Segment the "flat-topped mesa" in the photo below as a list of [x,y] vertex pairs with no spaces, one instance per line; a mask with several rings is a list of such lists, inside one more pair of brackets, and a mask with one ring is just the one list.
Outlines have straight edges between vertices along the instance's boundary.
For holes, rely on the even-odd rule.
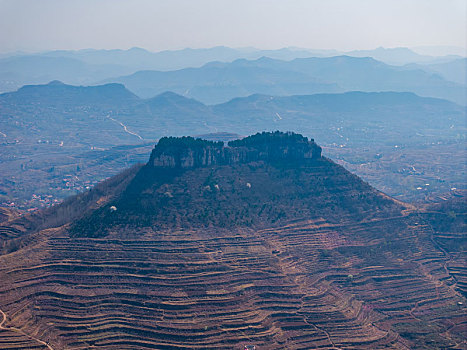
[[165,137],[160,140],[152,152],[148,165],[155,167],[178,168],[192,168],[216,165],[223,165],[243,163],[258,161],[292,161],[321,158],[321,148],[315,142],[299,134],[285,132],[264,132],[238,140],[230,141],[226,147],[223,142],[216,142],[188,137]]

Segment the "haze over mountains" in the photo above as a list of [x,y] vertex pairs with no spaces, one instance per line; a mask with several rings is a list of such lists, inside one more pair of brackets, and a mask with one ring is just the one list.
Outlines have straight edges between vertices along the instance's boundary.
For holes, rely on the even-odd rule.
[[0,350],[431,350],[467,350],[467,68],[465,0],[377,0],[198,1],[176,0],[62,1],[0,0],[0,161]]
[[[41,84],[54,80],[60,80],[70,84],[91,84],[103,79],[133,73],[139,70],[160,70],[164,71],[180,69],[190,67],[198,67],[212,61],[232,61],[239,58],[245,58],[256,59],[263,56],[268,56],[283,59],[292,59],[298,57],[309,57],[310,52],[301,50],[288,49],[272,50],[265,50],[249,49],[239,50],[226,47],[215,47],[208,49],[187,49],[175,51],[164,51],[155,53],[139,48],[134,48],[127,50],[88,50],[70,51],[62,50],[33,54],[26,54],[22,53],[6,55],[0,59],[0,91],[13,91],[25,84]],[[320,51],[314,53],[320,56]]]
[[209,104],[224,102],[235,97],[247,96],[253,93],[280,95],[308,94],[325,92],[362,91],[391,91],[414,92],[422,96],[426,96],[444,98],[465,105],[467,89],[465,85],[447,81],[439,76],[420,69],[412,69],[389,66],[371,58],[356,58],[348,56],[338,56],[329,58],[303,58],[286,61],[263,58],[254,61],[238,60],[231,63],[210,63],[200,68],[190,68],[170,72],[140,71],[129,76],[105,80],[105,82],[120,82],[138,95],[146,98],[167,90],[173,91],[188,97],[192,97]]
[[[388,193],[406,198],[414,198],[425,193],[449,191],[452,187],[463,188],[465,169],[458,168],[462,155],[462,145],[465,135],[465,108],[445,100],[420,97],[414,94],[390,92],[376,93],[354,92],[334,94],[322,94],[281,97],[255,94],[248,97],[234,99],[226,103],[210,106],[171,92],[166,92],[149,99],[141,99],[120,84],[85,87],[70,86],[57,81],[44,85],[26,86],[15,92],[0,95],[0,123],[3,171],[1,189],[4,201],[24,200],[34,195],[41,197],[53,193],[55,199],[59,199],[76,190],[82,190],[94,183],[114,174],[137,161],[142,161],[156,139],[166,135],[196,135],[224,131],[244,135],[260,130],[295,130],[308,135],[317,135],[316,140],[328,149],[329,154]],[[391,159],[402,155],[408,159],[398,159],[399,165],[395,166]],[[432,157],[438,158],[439,167],[433,167]],[[125,145],[134,145],[128,148],[117,148]],[[425,191],[417,190],[422,185]]]
[[[406,48],[382,49],[349,52],[341,57],[342,53],[331,50],[282,49],[278,50],[233,49],[222,46],[209,49],[190,49],[152,53],[142,49],[112,50],[55,51],[38,54],[13,56],[0,59],[0,91],[12,91],[26,84],[46,83],[52,80],[60,80],[66,83],[91,85],[105,81],[122,82],[132,91],[145,98],[169,90],[210,103],[220,103],[235,97],[258,93],[279,95],[306,94],[322,92],[339,92],[352,90],[375,91],[412,91],[424,96],[446,98],[465,105],[465,64],[459,63],[460,56],[433,57],[420,55]],[[391,66],[387,64],[407,65],[402,67]],[[272,60],[258,59],[266,56]],[[369,60],[369,56],[379,61]],[[361,58],[351,59],[347,56]]]
[[[0,104],[3,116],[1,122],[4,141],[23,140],[40,137],[53,143],[65,142],[89,146],[108,147],[117,143],[113,138],[121,138],[119,142],[134,143],[143,140],[153,140],[170,133],[175,135],[195,134],[225,130],[245,134],[257,129],[292,128],[308,134],[313,130],[319,131],[319,139],[327,143],[342,141],[353,145],[359,142],[393,144],[422,141],[426,142],[452,139],[465,132],[464,108],[446,100],[420,97],[412,93],[384,92],[357,92],[288,96],[275,96],[256,94],[242,98],[235,98],[228,102],[210,106],[172,92],[165,92],[149,99],[141,99],[120,84],[113,83],[92,87],[72,86],[55,81],[45,85],[26,86],[15,92],[0,95]],[[106,126],[119,131],[118,136],[113,132],[106,134]],[[407,124],[401,129],[402,122]]]
[[[105,50],[55,51],[36,54],[19,54],[0,58],[0,80],[13,90],[27,82],[47,82],[43,85],[26,85],[13,92],[0,95],[0,139],[3,148],[1,156],[5,168],[0,190],[1,202],[29,207],[61,199],[73,191],[80,191],[132,164],[142,160],[155,140],[166,135],[196,135],[223,132],[245,135],[261,130],[294,130],[316,138],[336,160],[385,192],[402,199],[424,199],[431,194],[464,187],[465,168],[462,161],[466,126],[465,108],[466,88],[464,79],[466,58],[451,55],[441,57],[425,56],[404,48],[366,50],[343,53],[332,50],[308,50],[291,48],[275,50],[239,49],[217,47],[208,49],[189,49],[154,53],[138,48],[127,50]],[[74,82],[78,85],[96,84],[92,87],[67,85],[62,82]]]
[[461,58],[443,63],[435,63],[425,64],[421,66],[418,64],[408,64],[404,67],[411,68],[416,68],[421,69],[438,74],[444,78],[448,80],[462,84],[466,85],[467,73],[466,69],[467,65],[466,58]]

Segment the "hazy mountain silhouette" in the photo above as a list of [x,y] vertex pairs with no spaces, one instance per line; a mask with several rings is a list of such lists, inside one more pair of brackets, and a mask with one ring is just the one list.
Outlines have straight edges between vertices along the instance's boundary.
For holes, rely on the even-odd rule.
[[90,64],[78,59],[72,57],[57,57],[42,55],[27,55],[25,56],[18,56],[8,57],[0,59],[0,92],[13,91],[24,85],[35,84],[43,84],[53,80],[60,80],[74,85],[85,84],[89,84],[98,80],[104,79],[112,75],[129,74],[137,70],[116,64],[115,61],[104,64]]
[[[464,108],[446,100],[423,98],[411,93],[383,92],[379,93],[352,92],[340,94],[324,94],[277,97],[258,94],[243,98],[237,98],[223,104],[210,106],[171,92],[166,92],[149,99],[141,99],[119,84],[90,87],[79,87],[53,82],[47,85],[26,86],[15,92],[0,95],[0,141],[3,176],[0,182],[0,195],[25,200],[34,194],[49,193],[51,184],[61,189],[53,194],[61,198],[76,187],[61,185],[70,183],[65,177],[77,172],[76,188],[81,189],[103,178],[97,176],[97,170],[108,176],[115,174],[124,167],[140,160],[140,156],[155,139],[168,135],[199,135],[224,131],[245,136],[259,130],[295,130],[309,136],[314,135],[323,146],[346,150],[357,147],[367,150],[362,157],[349,151],[345,153],[333,151],[332,155],[351,165],[355,164],[357,173],[368,168],[358,168],[358,164],[374,164],[376,155],[383,152],[387,168],[363,174],[390,193],[417,196],[417,191],[409,175],[414,175],[413,165],[428,172],[420,181],[426,183],[427,176],[434,177],[443,188],[462,187],[462,172],[448,170],[450,165],[459,163],[457,149],[433,149],[428,152],[438,152],[437,171],[432,174],[427,162],[433,161],[425,154],[427,145],[460,143],[466,131]],[[390,165],[400,155],[393,153],[397,146],[412,154],[402,169]],[[138,156],[126,156],[114,147],[128,145],[142,145],[130,150]],[[429,189],[434,192],[439,187],[432,184]],[[448,151],[452,157],[441,156]],[[399,177],[406,174],[405,180]]]
[[12,104],[41,104],[47,106],[54,106],[55,108],[70,106],[101,106],[106,105],[116,107],[123,105],[128,105],[140,99],[137,96],[128,90],[121,84],[113,83],[97,86],[75,86],[69,85],[57,80],[55,80],[43,85],[27,85],[20,88],[17,92],[0,94],[0,99],[4,102]]
[[320,142],[367,143],[405,144],[434,141],[444,134],[452,138],[465,132],[465,108],[442,99],[423,98],[411,93],[383,92],[379,93],[349,92],[340,94],[322,94],[282,97],[255,95],[244,98],[237,98],[223,104],[212,106],[214,114],[231,122],[230,130],[245,134],[248,130],[261,129],[271,130],[275,128],[282,130],[289,129],[298,130],[307,135],[313,134],[318,135]]
[[392,65],[402,65],[410,63],[433,63],[441,61],[444,62],[458,59],[462,56],[450,55],[438,57],[436,56],[422,55],[406,47],[388,48],[380,47],[372,50],[355,50],[346,52],[346,55],[357,57],[371,57],[379,61]]
[[0,56],[0,92],[13,91],[24,85],[33,84],[43,84],[53,80],[59,80],[71,84],[90,84],[107,78],[134,73],[139,70],[145,70],[149,69],[166,71],[191,67],[198,67],[212,61],[224,61],[229,62],[239,58],[255,59],[267,55],[271,57],[282,59],[293,59],[299,57],[308,57],[312,55],[320,55],[331,51],[322,51],[316,50],[312,52],[305,50],[287,48],[276,50],[260,50],[252,48],[236,49],[221,46],[204,49],[187,49],[170,51],[152,52],[139,48],[134,48],[127,50],[97,50],[93,49],[77,50],[58,50],[34,54],[18,53]]
[[236,49],[223,46],[216,46],[218,47],[194,49],[189,48],[178,50],[168,50],[157,52],[151,52],[144,49],[135,47],[128,50],[94,50],[90,49],[86,50],[68,51],[65,50],[46,52],[40,55],[55,57],[67,57],[81,60],[89,64],[112,64],[116,62],[124,66],[131,67],[134,69],[150,69],[166,71],[190,67],[198,67],[212,61],[218,61],[229,62],[241,58],[255,59],[265,56],[286,60],[301,57],[308,57],[313,54],[318,56],[331,53],[337,53],[337,51],[327,50],[310,50],[289,48],[285,48],[274,50],[261,50],[254,48],[244,48]]
[[105,80],[105,82],[117,82],[122,83],[139,96],[148,97],[166,90],[170,90],[183,95],[194,98],[209,104],[224,102],[232,98],[245,96],[255,93],[278,95],[308,94],[324,92],[337,92],[358,90],[363,91],[390,91],[413,92],[423,96],[443,98],[466,105],[466,86],[445,80],[439,76],[420,69],[412,69],[390,66],[370,58],[359,58],[347,56],[337,56],[326,58],[301,58],[290,61],[274,60],[266,57],[252,61],[242,59],[229,63],[212,62],[201,67],[167,72],[143,71],[127,76]]
[[[49,138],[72,141],[78,143],[92,143],[107,147],[130,142],[140,142],[138,136],[127,133],[129,129],[148,141],[168,134],[179,135],[193,135],[226,130],[244,135],[259,130],[297,130],[309,135],[319,131],[320,141],[329,143],[341,141],[341,134],[353,142],[379,143],[384,142],[397,144],[432,139],[447,139],[465,131],[465,109],[445,100],[420,97],[411,93],[384,92],[378,93],[354,92],[338,94],[320,94],[277,97],[257,94],[242,98],[236,98],[223,104],[208,106],[198,101],[170,92],[165,92],[149,99],[141,99],[119,84],[113,83],[105,85],[85,87],[68,85],[58,82],[52,82],[46,85],[26,86],[13,93],[0,94],[0,106],[3,115],[10,116],[0,122],[1,130],[8,135],[7,139],[22,138],[31,133],[43,139]],[[104,133],[93,141],[94,135],[110,127],[109,132],[113,135],[107,140]],[[119,122],[130,128],[126,131]],[[33,129],[25,126],[34,125]],[[79,129],[82,133],[75,134]]]
[[[323,143],[341,142],[342,135],[353,142],[380,143],[402,143],[443,139],[447,139],[465,131],[465,109],[445,100],[420,97],[411,93],[384,92],[378,93],[354,92],[338,94],[325,94],[286,96],[279,97],[255,94],[244,98],[236,98],[226,103],[210,106],[172,92],[165,92],[149,99],[140,99],[120,84],[113,83],[100,86],[81,87],[67,85],[59,82],[52,82],[46,85],[26,86],[13,93],[0,94],[0,106],[3,115],[8,116],[0,121],[1,131],[8,135],[7,140],[27,138],[31,136],[72,141],[76,143],[95,143],[107,147],[129,142],[140,142],[139,135],[142,139],[151,140],[168,134],[179,135],[193,135],[226,130],[244,135],[259,130],[297,130],[309,135],[317,133]],[[109,140],[105,135],[109,127]],[[88,136],[101,133],[101,137]],[[128,130],[132,130],[137,135],[132,135]],[[127,131],[119,122],[127,126]]]
[[[324,57],[336,56],[343,53],[332,50],[314,50],[295,48],[286,48],[275,50],[261,50],[253,48],[246,48],[234,49],[226,47],[214,47],[205,49],[187,49],[170,51],[152,52],[139,48],[134,48],[127,50],[98,50],[90,49],[73,51],[69,50],[60,50],[33,54],[17,53],[9,55],[2,55],[0,59],[0,91],[13,91],[23,85],[34,84],[42,84],[52,80],[59,80],[69,84],[89,84],[98,82],[114,77],[123,76],[143,70],[172,71],[192,67],[200,67],[210,62],[231,62],[238,59],[256,60],[261,57],[266,57],[282,60],[293,60],[297,58]],[[350,56],[359,56],[372,57],[387,63],[400,65],[414,63],[445,63],[461,56],[450,56],[436,57],[419,55],[406,48],[397,48],[389,49],[379,48],[374,50],[358,51],[346,53]],[[298,87],[291,87],[287,78],[284,83],[288,86],[282,86],[275,90],[269,87],[269,91],[265,89],[263,80],[259,85],[259,90],[252,90],[255,84],[249,84],[245,87],[233,88],[230,92],[236,91],[245,94],[260,93],[279,94],[280,90],[287,91]],[[302,93],[325,92],[329,89],[318,91],[313,90],[316,81],[306,81],[310,86],[307,91],[295,92],[289,94]],[[172,88],[158,89],[157,84],[152,91],[141,96],[150,97]],[[450,94],[455,95],[453,91],[449,92],[446,96],[430,95],[437,92],[426,90],[427,96],[446,97]],[[200,91],[200,96],[195,94],[190,96],[203,100]],[[270,81],[277,84],[277,75]],[[238,97],[231,94],[224,101],[230,98]],[[223,87],[228,93],[226,81]],[[186,84],[192,84],[189,77]],[[304,82],[299,78],[298,85]],[[420,93],[424,91],[408,90]],[[180,94],[184,91],[174,90]],[[216,100],[208,102],[224,102]],[[334,80],[327,83],[336,83]]]
[[302,93],[333,92],[337,92],[341,90],[336,84],[320,82],[316,79],[306,76],[298,72],[285,71],[259,67],[249,67],[219,63],[211,63],[201,68],[189,68],[182,70],[170,72],[142,71],[130,76],[107,80],[122,83],[138,95],[145,98],[169,90],[185,96],[194,98],[208,104],[224,102],[238,96],[246,96],[256,93],[279,95],[288,95]]
[[462,84],[465,86],[467,82],[467,58],[462,58],[440,63],[420,64],[411,64],[406,66],[407,68],[414,69],[420,69],[437,74],[447,80]]

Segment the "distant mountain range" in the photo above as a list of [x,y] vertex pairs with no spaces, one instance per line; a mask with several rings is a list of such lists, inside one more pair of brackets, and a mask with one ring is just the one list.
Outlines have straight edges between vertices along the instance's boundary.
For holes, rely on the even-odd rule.
[[[197,99],[207,104],[221,103],[236,97],[243,97],[256,93],[278,95],[310,94],[327,92],[362,91],[389,91],[414,92],[422,96],[444,98],[465,105],[467,89],[465,85],[449,81],[436,74],[426,72],[420,65],[414,68],[391,66],[367,57],[359,58],[348,56],[337,56],[325,58],[298,58],[291,61],[276,60],[264,57],[253,61],[241,59],[231,63],[211,62],[199,68],[188,68],[170,72],[154,71],[141,71],[128,76],[104,80],[103,83],[114,82],[121,83],[141,97],[147,98],[168,90]],[[463,66],[455,62],[451,66],[446,63],[443,69],[452,75]]]
[[210,106],[172,92],[165,92],[149,99],[141,99],[120,84],[114,83],[98,86],[83,87],[71,86],[55,81],[45,85],[25,86],[16,92],[0,94],[0,130],[5,141],[12,142],[16,139],[25,142],[38,139],[47,140],[55,144],[62,142],[99,147],[109,147],[124,143],[134,143],[143,140],[153,140],[166,135],[194,135],[227,130],[241,134],[247,134],[257,130],[295,130],[308,135],[314,134],[325,144],[341,141],[371,143],[390,143],[394,144],[451,138],[465,131],[465,108],[445,100],[421,97],[411,93],[383,92],[379,93],[351,92],[346,93],[287,96],[280,97],[256,94],[243,98],[236,98],[226,103]]
[[0,92],[13,91],[26,84],[42,84],[54,80],[60,80],[70,84],[83,84],[88,85],[107,78],[129,74],[142,70],[160,70],[164,71],[180,69],[190,67],[198,67],[212,61],[222,61],[229,62],[241,58],[255,59],[264,56],[287,60],[299,57],[305,57],[337,54],[337,51],[325,50],[308,51],[299,49],[291,49],[287,48],[276,50],[236,49],[225,47],[214,47],[206,49],[187,49],[172,51],[152,52],[139,48],[134,48],[127,50],[81,50],[75,51],[61,50],[32,54],[19,53],[10,55],[4,55],[0,59]]
[[410,69],[420,69],[437,74],[444,78],[444,79],[462,84],[465,86],[467,82],[467,58],[461,58],[446,62],[437,63],[421,64],[409,64],[403,67]]
[[[420,97],[412,93],[384,92],[379,93],[355,92],[275,97],[257,94],[216,105],[208,105],[172,92],[165,92],[149,99],[141,99],[120,84],[114,83],[92,87],[72,86],[55,81],[45,85],[26,86],[15,92],[0,94],[0,160],[2,164],[2,178],[0,184],[0,194],[12,198],[28,198],[34,193],[50,193],[49,184],[64,183],[60,190],[53,193],[60,199],[74,188],[82,189],[89,183],[104,179],[96,177],[96,166],[103,168],[98,172],[109,177],[142,157],[127,156],[114,148],[123,145],[138,145],[130,151],[142,155],[148,151],[147,145],[164,136],[202,135],[209,133],[226,132],[245,135],[264,130],[298,131],[308,136],[313,135],[332,155],[349,164],[371,163],[380,152],[390,156],[395,150],[403,148],[413,153],[415,158],[407,166],[417,165],[417,159],[426,159],[419,147],[442,143],[462,143],[466,135],[465,108],[446,100]],[[464,172],[449,173],[443,168],[443,174],[451,179],[443,188],[458,187]],[[397,193],[416,190],[414,186],[402,186],[397,179],[388,189]],[[337,151],[349,149],[366,149],[366,153],[342,153]],[[400,171],[390,167],[377,179]],[[440,161],[455,159],[456,155],[450,148],[450,158],[442,157]],[[72,181],[66,179],[73,174],[78,178]],[[98,153],[99,165],[93,153]]]
[[371,57],[375,59],[391,65],[403,65],[409,63],[442,63],[457,59],[463,56],[461,56],[452,54],[438,57],[434,57],[429,55],[424,55],[420,54],[415,51],[405,47],[387,48],[380,47],[372,50],[355,50],[344,53],[347,55],[355,57]]
[[[372,66],[368,73],[360,74],[354,84],[361,86],[360,90],[381,91],[390,89],[400,91],[412,91],[422,95],[446,98],[462,103],[458,85],[449,83],[465,84],[461,77],[466,67],[457,61],[463,57],[454,55],[438,57],[420,55],[406,48],[379,49],[344,53],[333,50],[310,50],[291,48],[275,50],[260,50],[252,48],[236,49],[225,47],[216,47],[207,49],[188,49],[173,51],[151,52],[138,48],[127,50],[89,50],[69,51],[63,50],[32,54],[3,55],[0,59],[0,91],[13,91],[24,85],[46,83],[53,80],[59,80],[69,84],[80,85],[98,84],[104,81],[116,81],[116,77],[124,77],[140,71],[158,71],[159,73],[149,73],[148,80],[135,81],[135,86],[129,88],[144,97],[150,97],[167,90],[173,90],[184,95],[191,87],[191,96],[208,103],[224,102],[231,98],[255,93],[286,94],[349,91],[347,84],[328,74],[311,74],[309,67],[304,72],[302,67],[294,67],[298,58],[329,58],[345,54],[352,57],[372,57],[380,62],[399,66],[410,65],[403,68],[410,71],[405,79],[395,66],[386,67],[378,74],[379,84],[371,83]],[[268,68],[279,71],[271,72],[256,62],[262,57],[293,62],[286,66],[282,65]],[[205,67],[208,63],[217,62],[229,63],[239,59],[254,61],[247,70],[245,66],[241,72],[237,64],[233,64],[230,68],[214,63]],[[218,96],[210,100],[206,97],[212,84],[219,88]],[[221,76],[216,81],[211,75],[206,82],[200,74],[220,71]],[[159,72],[179,71],[187,68],[200,68],[201,72],[190,70],[163,75]],[[428,77],[434,73],[438,74],[450,82]],[[414,68],[429,74],[427,76],[413,73]],[[154,77],[161,77],[165,83],[153,83]],[[321,70],[320,64],[313,62],[317,70]],[[443,63],[439,69],[429,66]],[[167,79],[174,78],[174,82],[167,83]],[[358,71],[362,67],[358,65],[354,68]],[[145,73],[137,73],[138,79]],[[370,79],[368,85],[364,84],[366,79]],[[347,69],[354,69],[351,63]],[[232,77],[234,72],[241,75]],[[259,79],[255,86],[254,79]],[[218,71],[213,69],[217,65]]]

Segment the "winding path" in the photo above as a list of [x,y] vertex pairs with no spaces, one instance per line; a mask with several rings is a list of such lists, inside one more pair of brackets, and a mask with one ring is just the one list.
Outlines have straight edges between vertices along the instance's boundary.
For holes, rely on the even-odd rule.
[[124,131],[127,132],[127,133],[137,137],[141,140],[143,140],[143,138],[138,134],[129,130],[128,129],[126,125],[119,121],[113,118],[108,115],[107,117],[111,120],[119,124],[123,127]]
[[4,311],[0,309],[0,314],[2,315],[3,319],[0,323],[0,330],[12,331],[18,333],[19,333],[45,346],[50,350],[55,350],[54,348],[47,343],[33,336],[26,333],[20,329],[19,329],[15,327],[5,327],[4,325],[7,319],[7,316]]

